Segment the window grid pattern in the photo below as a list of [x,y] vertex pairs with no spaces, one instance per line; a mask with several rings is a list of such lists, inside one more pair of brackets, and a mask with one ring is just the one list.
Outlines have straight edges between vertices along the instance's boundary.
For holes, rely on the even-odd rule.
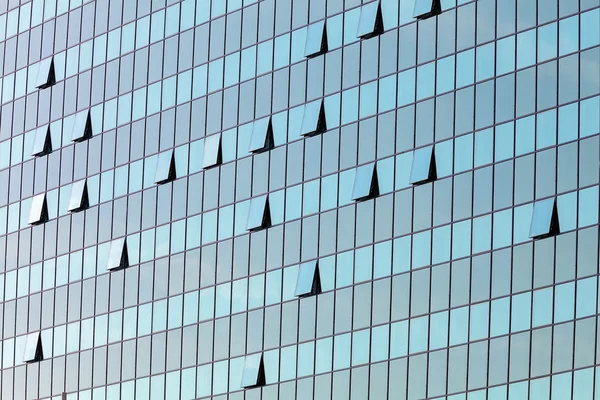
[[600,4],[597,0],[435,1],[418,8],[413,0],[350,1],[334,0],[199,0],[139,2],[63,0],[10,1],[0,5],[0,108],[0,270],[0,397],[10,399],[83,399],[190,400],[198,398],[421,399],[591,399],[600,390],[595,348],[598,337],[598,233],[600,168]]

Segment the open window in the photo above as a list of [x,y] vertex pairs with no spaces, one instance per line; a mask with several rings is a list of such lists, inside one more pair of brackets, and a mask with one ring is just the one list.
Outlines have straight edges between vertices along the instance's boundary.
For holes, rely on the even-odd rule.
[[78,212],[89,208],[89,198],[87,186],[87,180],[85,179],[73,183],[71,186],[71,192],[69,200],[68,211],[73,212]]
[[327,130],[326,123],[325,105],[323,100],[319,100],[306,104],[304,107],[304,112],[302,120],[300,135],[303,136],[314,136],[323,133]]
[[379,196],[379,189],[376,165],[374,162],[357,168],[356,170],[355,179],[353,187],[352,199],[356,201],[363,201],[375,198]]
[[271,150],[274,146],[274,141],[272,124],[271,117],[267,117],[262,119],[258,120],[253,123],[252,133],[249,148],[249,152],[254,153],[259,153]]
[[434,181],[437,179],[437,171],[435,159],[434,146],[428,146],[414,151],[410,179],[410,183],[414,185],[418,185]]
[[32,198],[30,211],[28,223],[31,225],[36,225],[41,224],[47,222],[49,217],[48,213],[48,209],[46,197],[46,193],[42,193]]
[[441,0],[415,0],[415,3],[413,11],[413,18],[421,19],[425,19],[441,14]]
[[268,228],[271,226],[271,219],[269,203],[267,195],[263,195],[250,200],[250,205],[248,217],[247,222],[247,231],[255,231]]
[[76,114],[72,132],[71,139],[74,142],[81,142],[86,140],[92,137],[92,127],[90,111],[86,110]]
[[110,250],[106,270],[111,271],[127,268],[129,266],[128,251],[127,247],[126,238],[118,238],[120,239],[113,240],[110,245]]
[[204,143],[203,164],[203,168],[206,169],[214,167],[222,164],[222,153],[221,134],[206,137]]
[[155,175],[155,183],[159,185],[172,181],[176,179],[176,167],[175,163],[174,150],[169,150],[158,155],[158,158]]
[[35,132],[35,136],[32,151],[32,156],[37,157],[41,157],[51,153],[52,147],[50,125],[38,128]]
[[295,297],[306,297],[321,294],[321,284],[319,270],[317,261],[311,261],[300,265],[296,284],[295,293]]
[[31,363],[38,362],[42,361],[44,357],[43,352],[43,348],[41,336],[41,332],[31,333],[26,338],[25,348],[23,356],[23,362],[27,363]]
[[258,387],[265,386],[266,382],[264,366],[263,360],[262,353],[258,353],[260,354],[255,354],[246,356],[244,362],[244,367],[243,369],[241,387],[244,388],[253,388]]
[[544,200],[535,202],[534,204],[531,222],[530,226],[529,237],[535,239],[541,239],[560,234],[559,216],[555,197],[554,198]]
[[327,31],[325,21],[322,21],[315,23],[308,26],[307,31],[304,54],[306,58],[312,58],[324,54],[328,51],[328,44]]
[[43,60],[38,64],[39,68],[36,80],[36,87],[39,89],[45,89],[55,85],[56,81],[55,70],[54,66],[53,57],[50,57]]
[[383,18],[379,1],[373,1],[373,2],[366,4],[361,7],[357,33],[357,38],[366,39],[382,34],[384,30]]

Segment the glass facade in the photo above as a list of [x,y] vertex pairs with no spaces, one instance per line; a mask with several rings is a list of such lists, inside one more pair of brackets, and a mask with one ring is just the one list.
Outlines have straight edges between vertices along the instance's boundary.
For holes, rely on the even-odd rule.
[[600,299],[598,295],[600,153],[600,0],[1,0],[0,9],[0,398],[10,400],[255,400],[264,399],[341,400],[387,399],[510,400],[600,399]]

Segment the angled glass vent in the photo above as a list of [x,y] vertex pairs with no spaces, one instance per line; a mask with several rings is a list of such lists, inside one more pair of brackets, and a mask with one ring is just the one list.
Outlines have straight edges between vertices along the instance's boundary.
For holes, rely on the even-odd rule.
[[221,134],[217,134],[206,138],[204,144],[203,167],[205,169],[220,165],[222,162]]
[[243,388],[251,388],[264,386],[266,383],[264,367],[262,354],[260,352],[259,354],[249,355],[245,357],[241,386]]
[[155,177],[155,183],[159,185],[172,181],[176,179],[176,168],[175,163],[174,150],[170,150],[159,154],[156,168]]
[[253,124],[252,134],[249,147],[249,152],[254,153],[259,153],[271,150],[274,146],[274,142],[272,125],[271,118],[267,117],[256,121]]
[[52,86],[56,83],[55,70],[53,60],[53,56],[40,62],[37,76],[36,81],[36,88],[40,89],[44,89],[48,88]]
[[267,194],[262,196],[251,199],[250,204],[249,212],[247,222],[247,231],[255,231],[271,227],[271,219],[269,203]]
[[306,58],[312,58],[324,54],[328,51],[328,43],[326,26],[325,21],[321,21],[308,26],[304,54]]
[[433,145],[428,147],[419,149],[414,151],[410,179],[410,184],[417,185],[431,182],[437,179],[437,172]]
[[415,0],[415,3],[413,13],[413,18],[421,19],[425,19],[441,14],[441,4],[440,0]]
[[128,253],[126,238],[121,238],[112,241],[110,246],[110,250],[106,269],[110,271],[127,268],[129,266]]
[[40,157],[51,153],[52,149],[50,125],[38,128],[35,133],[34,142],[31,155],[35,157]]
[[379,1],[375,1],[370,3],[366,4],[361,7],[358,27],[356,37],[358,38],[367,39],[382,34],[384,30],[383,20]]
[[326,123],[326,119],[324,101],[322,100],[319,100],[312,102],[305,105],[300,134],[302,136],[314,136],[322,133],[327,130]]
[[560,231],[559,217],[555,198],[549,199],[535,202],[530,226],[529,237],[535,239],[540,239],[558,235]]
[[89,199],[87,186],[87,182],[85,179],[73,183],[71,186],[71,191],[68,208],[68,211],[73,212],[78,212],[89,208]]
[[32,334],[27,335],[23,357],[23,362],[30,363],[39,362],[43,360],[43,349],[41,337],[41,332],[31,333]]
[[31,205],[28,223],[31,225],[36,225],[44,223],[48,221],[48,210],[46,198],[46,194],[43,193],[33,197]]
[[374,198],[379,196],[379,189],[376,165],[376,163],[366,165],[356,168],[355,180],[353,187],[352,199],[356,201],[363,201]]
[[296,284],[295,293],[295,297],[306,297],[316,295],[321,293],[321,284],[319,270],[317,261],[312,261],[300,265]]
[[86,110],[80,112],[75,115],[75,119],[71,139],[74,142],[81,142],[86,140],[92,137],[92,128],[90,110]]

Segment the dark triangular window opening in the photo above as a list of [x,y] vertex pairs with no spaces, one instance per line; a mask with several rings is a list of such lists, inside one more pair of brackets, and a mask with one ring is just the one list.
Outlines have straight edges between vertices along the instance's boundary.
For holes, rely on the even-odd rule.
[[[85,114],[77,115],[76,118],[72,139],[73,142],[82,142],[91,138],[92,136],[92,129],[91,116],[89,111],[85,112]],[[85,118],[85,122],[81,119]]]
[[303,298],[317,295],[322,293],[322,289],[318,264],[315,266],[313,280],[310,292],[302,294],[301,294],[297,297]]
[[37,336],[34,350],[32,353],[29,347],[29,343],[25,344],[27,345],[25,356],[25,363],[34,363],[38,362],[43,361],[44,357],[43,350],[41,335],[38,333],[32,335]]
[[549,228],[547,234],[544,234],[536,237],[535,239],[543,239],[559,235],[560,233],[560,225],[557,205],[555,200],[553,205]]

